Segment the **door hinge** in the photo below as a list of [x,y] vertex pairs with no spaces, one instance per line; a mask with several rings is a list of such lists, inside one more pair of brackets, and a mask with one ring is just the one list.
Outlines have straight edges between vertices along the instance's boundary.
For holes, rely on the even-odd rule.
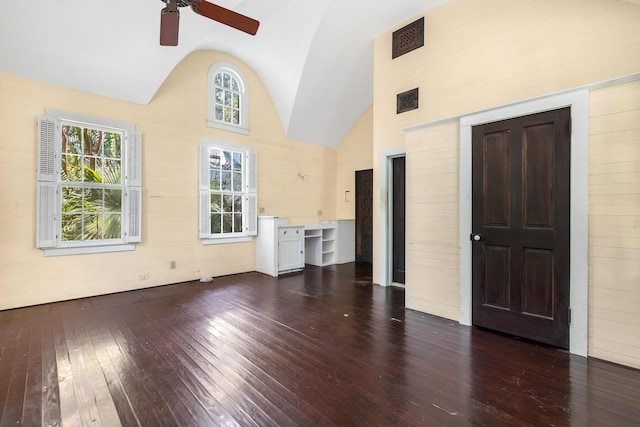
[[572,312],[571,308],[568,308],[568,324],[571,325],[572,317]]

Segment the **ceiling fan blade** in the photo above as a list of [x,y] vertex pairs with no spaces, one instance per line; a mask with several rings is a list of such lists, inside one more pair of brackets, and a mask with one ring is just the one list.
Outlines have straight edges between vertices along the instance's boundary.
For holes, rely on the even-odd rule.
[[172,7],[170,5],[161,10],[160,37],[160,46],[177,46],[178,42],[179,26],[179,12],[176,6]]
[[197,13],[206,17],[244,32],[255,36],[259,26],[261,24],[256,20],[222,7],[203,0],[195,1],[191,4],[192,9]]

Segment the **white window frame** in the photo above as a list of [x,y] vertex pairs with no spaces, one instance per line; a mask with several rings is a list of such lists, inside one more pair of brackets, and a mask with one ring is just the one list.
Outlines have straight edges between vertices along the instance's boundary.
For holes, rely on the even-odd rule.
[[[142,203],[141,178],[141,137],[132,124],[113,121],[62,111],[47,109],[44,116],[38,116],[38,147],[37,182],[36,247],[42,249],[45,256],[71,255],[135,250],[135,244],[141,241],[141,207]],[[61,125],[70,122],[79,124],[77,125],[112,130],[122,133],[122,184],[123,196],[122,219],[122,238],[105,240],[62,242],[61,237],[62,200],[61,190],[62,186],[60,161],[61,157]]]
[[[209,139],[205,139],[200,145],[199,160],[199,237],[204,245],[213,244],[246,242],[252,240],[253,236],[257,235],[257,155],[249,145]],[[211,234],[211,194],[215,191],[210,190],[210,167],[209,162],[211,149],[226,151],[239,152],[243,155],[242,182],[242,195],[243,199],[242,218],[244,231],[243,232]]]
[[[220,62],[211,66],[208,73],[208,88],[207,121],[207,126],[245,135],[249,135],[249,88],[245,76],[237,67],[230,63],[226,62]],[[215,95],[216,88],[215,81],[215,76],[221,72],[226,72],[236,79],[239,87],[240,103],[240,121],[239,125],[235,125],[215,119],[215,104],[216,100]]]

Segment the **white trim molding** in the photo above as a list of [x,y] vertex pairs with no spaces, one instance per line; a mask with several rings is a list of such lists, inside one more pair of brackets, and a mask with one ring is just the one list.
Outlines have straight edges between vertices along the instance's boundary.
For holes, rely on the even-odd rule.
[[392,170],[392,159],[406,156],[406,147],[384,150],[380,155],[380,175],[379,179],[380,185],[380,219],[379,223],[380,247],[382,249],[380,267],[379,286],[390,286],[393,284],[392,277],[392,243],[393,217],[391,213],[392,205]]

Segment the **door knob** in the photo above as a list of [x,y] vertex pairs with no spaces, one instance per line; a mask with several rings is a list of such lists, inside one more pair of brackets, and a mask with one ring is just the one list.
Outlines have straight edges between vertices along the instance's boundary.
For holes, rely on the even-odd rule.
[[482,240],[482,235],[478,234],[473,234],[473,232],[470,236],[471,240],[475,241],[479,241]]

